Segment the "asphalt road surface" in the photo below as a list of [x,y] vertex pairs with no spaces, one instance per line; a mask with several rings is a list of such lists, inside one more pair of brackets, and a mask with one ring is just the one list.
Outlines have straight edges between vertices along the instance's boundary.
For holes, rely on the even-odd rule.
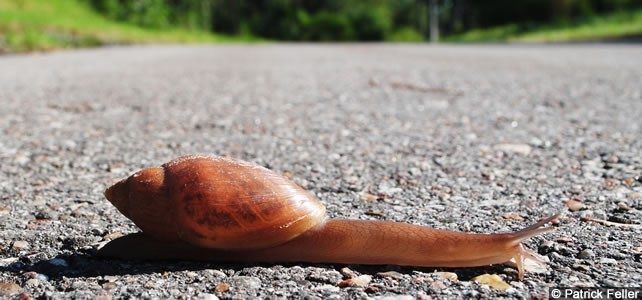
[[[69,298],[154,297],[254,298],[258,297],[328,299],[374,297],[404,299],[480,297],[546,298],[549,286],[592,287],[640,286],[642,279],[642,181],[642,47],[635,45],[455,46],[348,44],[344,45],[177,46],[122,47],[0,57],[0,296]],[[131,261],[97,258],[94,253],[102,243],[139,230],[102,197],[105,187],[143,167],[158,165],[178,156],[193,153],[226,155],[254,162],[288,176],[323,200],[331,217],[400,221],[453,230],[485,233],[514,231],[552,213],[563,212],[554,232],[530,239],[524,244],[549,260],[544,267],[530,266],[523,281],[517,281],[514,266],[502,265],[474,268],[426,268],[324,264],[226,264],[155,261]],[[509,286],[476,282],[482,274],[495,274]],[[338,282],[357,275],[356,287],[341,287]]]

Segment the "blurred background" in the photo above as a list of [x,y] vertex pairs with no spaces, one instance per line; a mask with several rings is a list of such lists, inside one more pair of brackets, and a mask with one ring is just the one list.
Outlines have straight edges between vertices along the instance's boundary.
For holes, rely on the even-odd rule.
[[130,43],[171,43],[182,42],[199,43],[241,41],[247,42],[278,41],[335,41],[446,42],[563,42],[586,41],[639,41],[642,34],[642,0],[527,0],[515,1],[493,0],[482,1],[466,0],[372,0],[353,1],[333,0],[273,0],[269,1],[229,0],[0,0],[0,52],[16,52]]

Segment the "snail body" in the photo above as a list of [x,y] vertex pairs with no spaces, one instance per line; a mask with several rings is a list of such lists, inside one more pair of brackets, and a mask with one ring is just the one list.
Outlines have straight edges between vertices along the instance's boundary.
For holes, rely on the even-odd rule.
[[106,189],[105,196],[117,209],[141,228],[143,234],[133,234],[114,240],[98,251],[101,256],[144,259],[178,259],[237,262],[297,262],[363,264],[389,264],[428,267],[464,267],[489,265],[515,260],[520,280],[524,273],[523,263],[526,258],[541,261],[536,254],[522,246],[521,241],[552,229],[543,226],[555,219],[557,215],[546,218],[518,232],[495,234],[480,234],[456,232],[397,222],[338,219],[327,219],[324,207],[318,199],[286,178],[260,166],[228,158],[208,156],[186,156],[174,160],[160,167],[144,169]]

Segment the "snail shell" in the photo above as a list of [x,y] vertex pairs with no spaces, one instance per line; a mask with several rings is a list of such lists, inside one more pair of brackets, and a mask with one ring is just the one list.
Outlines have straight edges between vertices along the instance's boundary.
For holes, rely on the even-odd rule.
[[158,167],[144,169],[117,183],[106,190],[105,197],[147,234],[158,240],[169,241],[183,240],[198,246],[221,249],[249,249],[266,247],[285,243],[311,228],[325,222],[325,208],[317,198],[286,178],[260,166],[228,158],[207,156],[184,156]]

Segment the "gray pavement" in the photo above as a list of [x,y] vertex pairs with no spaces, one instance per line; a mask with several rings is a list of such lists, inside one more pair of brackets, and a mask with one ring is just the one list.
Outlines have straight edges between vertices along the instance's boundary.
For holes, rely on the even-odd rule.
[[[63,298],[127,297],[312,298],[412,297],[466,297],[545,298],[549,286],[639,286],[642,281],[642,212],[642,47],[634,45],[467,46],[373,45],[164,46],[124,47],[0,57],[0,298],[6,295]],[[502,232],[515,230],[554,212],[564,212],[555,232],[531,239],[525,244],[550,260],[544,268],[532,268],[523,282],[517,282],[515,268],[504,265],[475,268],[419,268],[387,266],[284,264],[224,265],[183,262],[148,262],[101,259],[93,255],[101,243],[139,230],[104,199],[102,193],[109,184],[143,167],[158,165],[180,155],[193,153],[221,154],[252,161],[292,177],[299,184],[319,196],[332,217],[402,221],[453,230],[476,232]],[[497,274],[512,287],[503,291],[473,281],[475,275]],[[373,280],[360,287],[339,287],[337,283],[351,274],[344,267],[359,275],[371,275]]]

